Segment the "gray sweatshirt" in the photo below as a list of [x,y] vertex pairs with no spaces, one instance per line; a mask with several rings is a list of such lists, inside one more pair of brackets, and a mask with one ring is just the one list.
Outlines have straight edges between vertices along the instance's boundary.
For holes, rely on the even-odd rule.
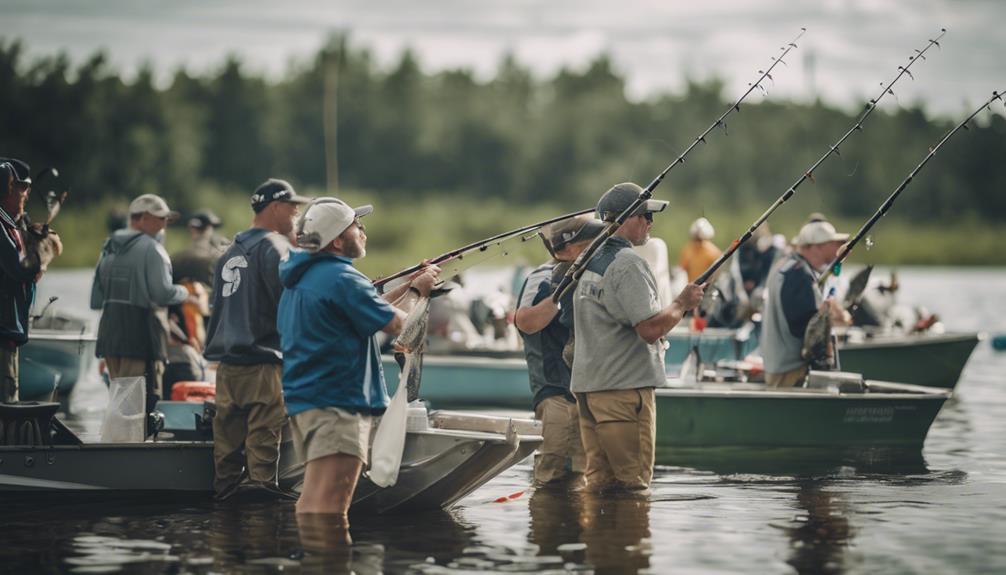
[[114,232],[104,244],[92,285],[90,305],[92,309],[102,310],[96,352],[99,357],[128,357],[138,359],[165,359],[166,327],[162,311],[158,317],[158,311],[165,307],[182,303],[189,295],[184,287],[173,284],[169,257],[163,246],[153,238],[137,230],[124,229]]

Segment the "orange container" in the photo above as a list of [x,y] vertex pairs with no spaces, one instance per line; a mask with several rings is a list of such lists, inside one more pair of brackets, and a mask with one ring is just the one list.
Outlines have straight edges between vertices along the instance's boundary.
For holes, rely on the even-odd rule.
[[175,382],[171,389],[171,399],[175,401],[181,401],[200,402],[209,399],[215,398],[215,385],[212,383],[198,381]]

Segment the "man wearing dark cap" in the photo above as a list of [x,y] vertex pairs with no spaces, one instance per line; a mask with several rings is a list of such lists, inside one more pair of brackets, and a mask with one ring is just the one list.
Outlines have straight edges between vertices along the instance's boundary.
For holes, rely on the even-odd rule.
[[216,378],[216,398],[217,412],[214,421],[215,492],[223,499],[236,491],[245,474],[251,484],[272,491],[276,490],[279,441],[285,418],[281,379],[283,359],[276,324],[277,308],[283,288],[278,274],[279,264],[290,250],[293,227],[300,207],[310,200],[296,194],[290,184],[284,180],[269,179],[257,188],[250,203],[254,214],[251,228],[237,234],[233,243],[220,258],[216,267],[212,298],[213,313],[209,325],[205,358],[220,362]]
[[185,280],[200,282],[208,287],[213,287],[213,275],[217,261],[232,242],[214,232],[223,224],[220,218],[210,210],[201,210],[192,214],[186,223],[190,233],[190,243],[185,249],[171,255],[174,280],[179,283]]
[[[630,248],[634,245],[644,245],[649,238],[654,213],[664,211],[668,202],[647,199],[618,229],[592,257],[575,289],[574,306],[576,344],[571,387],[577,399],[581,434],[587,461],[584,477],[586,486],[591,491],[622,489],[637,491],[648,489],[653,474],[656,417],[654,388],[665,383],[663,336],[700,302],[705,287],[690,283],[669,306],[661,308],[654,276],[647,263]],[[634,183],[623,183],[613,187],[602,196],[596,207],[602,221],[612,222],[637,199],[642,189]]]
[[177,219],[178,213],[171,210],[162,198],[153,194],[142,194],[129,204],[129,227],[114,232],[103,245],[92,285],[90,304],[92,309],[102,311],[97,337],[96,356],[104,358],[110,377],[145,377],[147,386],[147,413],[151,411],[162,393],[162,382],[165,365],[168,328],[166,307],[184,302],[190,296],[185,287],[173,284],[170,259],[162,244],[163,233],[169,221]]
[[605,227],[600,221],[586,216],[581,218],[571,218],[553,225],[542,237],[553,258],[530,273],[519,292],[515,323],[523,340],[535,415],[542,423],[544,440],[536,455],[534,471],[535,484],[542,486],[557,483],[574,474],[584,473],[585,457],[580,437],[576,402],[570,390],[571,368],[563,358],[563,352],[572,334],[572,294],[559,306],[550,297],[570,264]]
[[[18,377],[19,347],[28,341],[29,313],[35,295],[35,285],[44,269],[44,263],[36,250],[26,249],[25,227],[23,222],[24,206],[31,189],[30,169],[26,163],[16,159],[0,158],[0,225],[3,229],[0,240],[0,304],[3,311],[0,315],[0,403],[13,403],[18,401]],[[53,239],[58,245],[58,237],[51,233]]]

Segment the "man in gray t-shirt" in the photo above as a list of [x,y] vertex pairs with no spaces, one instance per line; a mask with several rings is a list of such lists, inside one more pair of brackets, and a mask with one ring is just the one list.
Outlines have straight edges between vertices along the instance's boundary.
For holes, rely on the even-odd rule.
[[[577,285],[574,297],[575,354],[571,387],[577,399],[581,437],[587,457],[585,479],[588,490],[597,491],[613,488],[644,490],[649,487],[653,471],[656,422],[654,388],[664,384],[665,377],[661,339],[690,310],[698,306],[705,287],[690,283],[669,306],[661,308],[654,276],[645,261],[631,250],[632,245],[645,245],[651,229],[653,213],[665,210],[667,202],[648,199],[636,210],[594,255]],[[596,210],[604,221],[612,222],[635,201],[642,189],[634,183],[623,183],[613,187],[601,197]]]

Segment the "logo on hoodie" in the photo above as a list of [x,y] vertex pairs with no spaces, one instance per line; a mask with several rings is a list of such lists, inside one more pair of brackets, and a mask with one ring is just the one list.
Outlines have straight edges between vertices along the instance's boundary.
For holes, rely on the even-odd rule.
[[241,284],[241,268],[248,268],[248,263],[245,257],[240,255],[230,258],[224,265],[221,272],[221,277],[225,283],[222,287],[222,297],[229,297],[235,293],[239,288]]

